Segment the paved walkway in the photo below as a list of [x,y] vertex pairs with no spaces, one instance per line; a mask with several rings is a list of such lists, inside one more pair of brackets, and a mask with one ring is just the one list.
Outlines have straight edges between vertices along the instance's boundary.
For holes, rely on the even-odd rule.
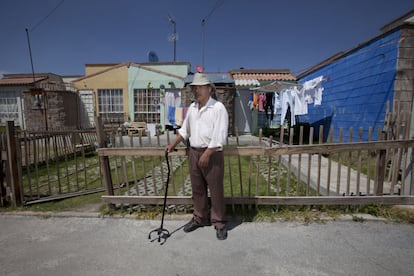
[[160,221],[106,218],[58,217],[44,217],[5,215],[0,215],[0,264],[0,275],[93,275],[188,276],[233,275],[237,276],[252,275],[389,275],[414,275],[414,225],[387,223],[380,221],[367,221],[363,223],[350,221],[332,221],[325,224],[315,224],[306,225],[290,222],[260,223],[241,223],[237,221],[232,222],[228,239],[224,241],[217,241],[213,227],[206,227],[187,234],[182,231],[183,220],[166,220],[165,226],[172,234],[162,246],[157,241],[149,242],[148,235],[150,231],[159,227]]
[[[318,166],[319,162],[318,155],[316,154],[311,155],[311,161],[308,160],[309,154],[302,154],[300,172],[301,180],[306,183],[308,175],[309,163],[310,165],[310,186],[316,190],[318,186],[318,175],[320,172],[320,180],[319,184],[321,195],[328,195],[328,189],[329,191],[329,195],[352,195],[350,194],[356,195],[360,192],[365,195],[367,194],[374,195],[374,179],[369,179],[365,174],[360,174],[355,170],[343,165],[338,170],[338,163],[331,160],[330,176],[329,187],[328,185],[329,159],[323,156],[320,159],[320,171],[318,171]],[[299,154],[291,155],[291,164],[293,173],[298,175],[299,169]],[[384,181],[384,192],[389,193],[391,185],[390,181]],[[289,163],[288,156],[284,155],[282,158],[282,163],[287,167]],[[338,178],[338,172],[340,177]]]

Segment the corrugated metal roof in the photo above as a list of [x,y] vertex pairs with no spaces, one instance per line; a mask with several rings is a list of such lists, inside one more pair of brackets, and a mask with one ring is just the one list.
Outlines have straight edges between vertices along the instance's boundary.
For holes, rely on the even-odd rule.
[[[207,77],[211,80],[210,81],[216,84],[220,83],[233,84],[234,82],[229,73],[203,73],[209,76]],[[191,83],[194,77],[193,73],[189,75],[187,75],[184,80],[185,83]]]

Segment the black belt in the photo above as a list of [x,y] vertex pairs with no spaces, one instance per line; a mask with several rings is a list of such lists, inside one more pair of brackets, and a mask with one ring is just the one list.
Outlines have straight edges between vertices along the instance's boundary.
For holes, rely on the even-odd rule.
[[192,150],[199,151],[201,152],[206,150],[208,148],[206,147],[201,148],[191,147]]

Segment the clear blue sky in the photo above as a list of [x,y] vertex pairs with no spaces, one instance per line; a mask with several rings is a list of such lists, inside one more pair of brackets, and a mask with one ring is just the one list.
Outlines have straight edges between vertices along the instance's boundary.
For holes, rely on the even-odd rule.
[[148,51],[156,52],[160,61],[173,61],[173,42],[168,39],[173,31],[173,26],[168,20],[168,14],[175,20],[178,35],[176,60],[190,62],[194,71],[195,65],[202,65],[202,33],[201,21],[205,18],[204,63],[207,72],[224,72],[241,67],[253,69],[289,69],[295,74],[341,51],[349,49],[379,34],[379,28],[414,8],[414,2],[407,0],[292,0],[286,1],[265,0],[0,0],[0,73],[32,73],[26,33],[28,27],[35,73],[50,72],[63,75],[83,75],[85,63],[93,63],[148,62]]

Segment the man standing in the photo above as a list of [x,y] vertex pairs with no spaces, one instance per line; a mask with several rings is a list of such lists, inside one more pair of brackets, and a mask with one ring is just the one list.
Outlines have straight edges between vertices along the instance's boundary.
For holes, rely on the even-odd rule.
[[[194,94],[195,100],[188,109],[186,116],[174,142],[167,146],[166,151],[172,152],[177,145],[181,142],[188,139],[190,144],[189,155],[190,178],[192,187],[192,193],[194,209],[193,218],[184,227],[184,231],[188,233],[195,230],[200,227],[214,225],[216,230],[216,235],[219,240],[225,240],[227,237],[227,231],[225,223],[225,211],[223,182],[224,174],[224,163],[223,146],[226,142],[228,131],[228,114],[223,104],[210,96],[215,92],[215,87],[204,73],[195,73],[193,81],[190,85]],[[208,199],[208,189],[210,190],[211,200],[211,213],[209,216]]]

